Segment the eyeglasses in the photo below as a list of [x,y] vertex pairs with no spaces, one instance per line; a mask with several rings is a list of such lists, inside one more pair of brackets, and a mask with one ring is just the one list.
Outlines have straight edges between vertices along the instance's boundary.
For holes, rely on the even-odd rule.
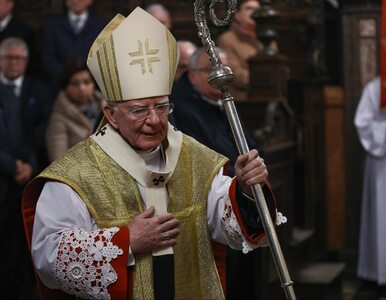
[[17,56],[7,55],[3,55],[5,56],[0,56],[0,58],[6,60],[10,61],[13,60],[17,62],[19,62],[27,60],[28,57],[26,56]]
[[132,107],[127,108],[128,112],[135,118],[139,120],[146,118],[150,113],[150,109],[154,109],[158,116],[165,116],[173,112],[174,104],[172,103],[166,102],[168,103],[162,103],[155,105],[152,107],[145,106],[143,107],[140,106]]

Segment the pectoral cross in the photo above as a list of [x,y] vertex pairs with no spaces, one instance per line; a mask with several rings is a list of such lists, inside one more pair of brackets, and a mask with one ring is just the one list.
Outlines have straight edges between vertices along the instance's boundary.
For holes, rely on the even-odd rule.
[[158,179],[156,178],[155,177],[152,181],[154,185],[159,185],[160,182],[164,182],[165,180],[164,176],[160,175]]

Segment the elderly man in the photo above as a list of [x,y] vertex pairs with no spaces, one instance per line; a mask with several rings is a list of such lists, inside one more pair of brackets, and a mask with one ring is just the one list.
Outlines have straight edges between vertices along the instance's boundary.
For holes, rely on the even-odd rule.
[[41,171],[45,160],[44,139],[45,128],[47,117],[47,99],[46,90],[40,82],[25,75],[28,62],[29,52],[26,44],[21,38],[7,38],[0,43],[0,51],[0,159],[0,228],[5,246],[0,248],[0,255],[5,258],[2,263],[2,271],[0,275],[0,288],[5,299],[20,299],[25,298],[34,299],[33,293],[35,289],[35,285],[32,266],[23,229],[23,224],[21,212],[21,203],[22,191],[26,183]]
[[[171,122],[180,130],[184,133],[189,135],[208,147],[225,156],[230,160],[228,175],[234,176],[234,165],[238,156],[238,150],[233,138],[232,132],[225,112],[221,100],[221,91],[210,86],[208,82],[208,75],[211,69],[211,63],[204,47],[202,47],[195,52],[190,58],[188,66],[188,70],[173,87],[170,99],[175,105],[173,116]],[[228,65],[228,57],[224,50],[220,48],[216,48],[222,63]],[[253,139],[247,134],[247,141],[250,148],[256,147]]]
[[147,299],[222,299],[224,296],[212,249],[212,240],[248,251],[264,244],[262,228],[250,199],[250,184],[262,183],[267,195],[272,214],[276,214],[273,199],[266,183],[267,169],[255,149],[236,161],[236,179],[222,175],[227,159],[169,125],[167,119],[174,106],[168,100],[178,59],[178,49],[175,40],[168,30],[149,14],[137,7],[127,18],[117,15],[97,38],[89,53],[88,65],[108,103],[104,108],[105,117],[98,131],[87,140],[75,146],[52,164],[29,185],[24,194],[24,214],[28,236],[32,236],[32,254],[36,269],[43,284],[43,294],[52,297],[53,290],[60,290],[80,298]]
[[[208,75],[211,69],[211,63],[207,54],[205,48],[200,48],[190,57],[188,72],[184,75],[174,85],[170,99],[175,105],[173,116],[170,120],[176,127],[184,133],[189,135],[213,150],[227,157],[230,161],[228,171],[228,175],[233,176],[235,175],[234,165],[238,156],[238,150],[233,138],[233,136],[221,99],[221,91],[210,86],[208,82]],[[226,265],[229,272],[227,272],[227,299],[245,299],[251,297],[251,289],[257,280],[257,276],[259,271],[254,268],[248,268],[253,261],[254,252],[245,254],[228,247]],[[228,58],[223,49],[216,48],[222,63],[228,65]],[[245,129],[244,130],[249,147],[252,148],[256,145]]]
[[34,77],[25,74],[30,61],[30,52],[28,46],[24,40],[14,37],[4,39],[0,46],[0,82],[9,88],[17,98],[19,103],[24,111],[22,115],[28,119],[28,122],[33,122],[33,127],[27,130],[34,134],[29,134],[30,142],[35,149],[37,157],[37,162],[42,168],[48,165],[47,159],[44,138],[47,123],[52,104],[52,96],[46,84]]

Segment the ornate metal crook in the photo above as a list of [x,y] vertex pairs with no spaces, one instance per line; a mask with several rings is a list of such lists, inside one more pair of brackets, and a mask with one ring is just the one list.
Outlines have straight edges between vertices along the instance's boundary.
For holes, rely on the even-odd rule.
[[[207,25],[205,11],[205,0],[198,0],[194,2],[194,12],[195,20],[198,30],[198,35],[206,49],[213,67],[208,77],[208,81],[210,85],[224,92],[226,91],[228,86],[233,80],[234,75],[229,67],[222,64],[218,54],[215,50],[215,44],[211,38],[211,34]],[[217,3],[223,3],[225,0],[212,0],[212,1],[209,7],[211,20],[217,26],[225,26],[229,23],[236,11],[237,4],[237,0],[228,0],[228,8],[226,16],[224,20],[220,20],[216,15],[214,10]]]
[[[213,67],[208,77],[208,81],[210,85],[222,91],[222,100],[234,138],[240,154],[246,154],[249,150],[248,146],[232,97],[228,91],[228,86],[232,81],[234,76],[231,70],[228,66],[224,66],[221,61],[218,54],[215,50],[215,44],[211,38],[210,32],[206,22],[205,13],[205,0],[196,0],[194,3],[194,10],[195,20],[198,30],[198,35],[206,49]],[[294,300],[296,299],[293,287],[293,283],[290,278],[288,271],[275,230],[266,202],[262,189],[259,183],[251,187],[255,201],[255,204],[259,212],[269,243],[271,251],[281,283],[281,285],[284,289],[287,299]],[[218,19],[215,14],[214,9],[217,3],[224,3],[224,0],[212,0],[209,7],[211,19],[214,24],[218,26],[223,26],[228,24],[236,11],[237,4],[237,0],[228,0],[227,16],[222,20]]]

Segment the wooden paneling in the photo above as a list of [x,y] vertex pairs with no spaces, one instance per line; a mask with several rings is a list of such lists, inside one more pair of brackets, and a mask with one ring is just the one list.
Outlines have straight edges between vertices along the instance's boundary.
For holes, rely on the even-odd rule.
[[[372,77],[375,77],[377,68],[373,66],[374,61],[377,65],[378,60],[379,36],[380,6],[359,4],[348,7],[343,13],[343,52],[344,64],[345,118],[345,133],[347,144],[345,153],[346,161],[346,195],[347,221],[346,225],[347,229],[347,257],[353,268],[355,268],[358,243],[358,239],[360,219],[360,210],[364,164],[364,152],[359,142],[353,122],[355,113],[362,91],[365,81]],[[364,21],[368,23],[373,21],[377,29],[376,36],[370,37],[363,32],[363,28],[360,24]],[[376,46],[370,48],[365,46],[372,39]],[[369,64],[369,68],[363,67],[367,61]]]
[[334,251],[344,248],[346,243],[346,208],[345,171],[345,146],[344,123],[344,98],[342,88],[334,86],[326,86],[324,90],[325,100],[325,153],[326,157],[325,161],[327,214],[327,250]]
[[324,148],[324,115],[323,106],[324,100],[323,89],[326,81],[322,79],[309,79],[307,80],[291,80],[289,86],[289,103],[294,111],[296,118],[297,157],[295,169],[295,223],[297,227],[306,230],[311,230],[315,232],[315,248],[312,255],[322,255],[325,251],[326,237],[325,233],[326,227],[326,213],[325,183],[324,162],[325,157]]

